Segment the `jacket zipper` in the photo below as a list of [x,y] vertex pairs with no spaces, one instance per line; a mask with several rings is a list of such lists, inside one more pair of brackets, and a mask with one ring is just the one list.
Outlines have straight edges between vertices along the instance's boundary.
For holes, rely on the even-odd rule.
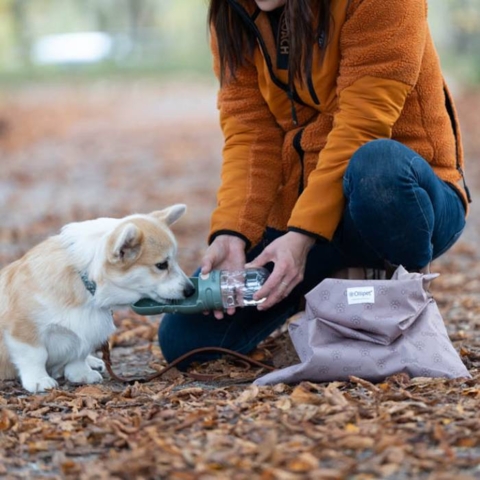
[[302,127],[295,135],[293,139],[293,146],[299,157],[300,163],[300,175],[298,193],[299,197],[301,195],[304,189],[304,151],[301,146],[301,141],[304,130]]
[[316,105],[320,105],[320,100],[319,100],[315,90],[314,88],[313,81],[311,76],[308,77],[307,83],[310,95],[313,101]]
[[[264,57],[271,79],[275,85],[284,91],[289,99],[291,104],[291,110],[292,120],[295,126],[298,125],[298,118],[295,105],[295,102],[300,104],[306,106],[305,102],[301,99],[295,89],[290,88],[290,86],[282,82],[275,74],[273,70],[273,64],[267,49],[263,38],[258,28],[254,22],[254,19],[260,14],[260,10],[258,7],[251,18],[248,13],[241,5],[234,0],[229,0],[229,2],[254,33]],[[315,94],[314,102],[319,104],[318,98],[313,88],[313,83],[310,77],[309,82],[309,89],[310,95]],[[315,97],[317,101],[315,102]]]
[[287,91],[287,95],[290,101],[292,121],[295,127],[296,126],[298,125],[298,118],[296,110],[295,103],[293,99],[292,91],[290,89]]

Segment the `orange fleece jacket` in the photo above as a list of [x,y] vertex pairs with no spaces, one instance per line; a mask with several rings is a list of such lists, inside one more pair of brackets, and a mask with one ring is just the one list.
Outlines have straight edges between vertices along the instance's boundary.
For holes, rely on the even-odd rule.
[[[230,232],[246,239],[249,246],[259,242],[267,226],[282,230],[292,229],[330,240],[339,224],[344,207],[343,176],[350,158],[359,147],[371,140],[382,138],[394,139],[410,147],[429,162],[438,176],[457,187],[467,205],[465,192],[457,183],[462,178],[463,155],[456,113],[442,76],[438,57],[428,28],[426,0],[332,0],[332,32],[322,60],[320,46],[315,46],[312,77],[313,96],[307,85],[294,84],[299,100],[295,104],[298,120],[297,126],[293,121],[290,101],[285,91],[273,80],[265,58],[271,57],[273,74],[286,85],[286,71],[277,69],[275,40],[267,15],[255,8],[254,0],[239,0],[240,4],[257,28],[261,39],[252,58],[236,72],[236,78],[223,85],[218,94],[218,105],[224,138],[222,177],[218,195],[218,204],[212,215],[210,241],[217,235]],[[215,72],[219,73],[218,49],[213,31],[212,44]]]

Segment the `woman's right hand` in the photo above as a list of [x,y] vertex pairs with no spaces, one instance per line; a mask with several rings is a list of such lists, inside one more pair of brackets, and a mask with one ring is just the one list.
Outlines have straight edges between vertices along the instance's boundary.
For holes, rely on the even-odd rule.
[[[210,245],[203,256],[200,275],[205,275],[209,273],[213,270],[219,270],[236,271],[244,269],[246,260],[245,253],[246,242],[238,237],[230,235],[219,235]],[[224,312],[220,311],[213,311],[215,318],[220,319],[224,318]],[[230,308],[226,311],[230,316],[235,312],[235,308]]]

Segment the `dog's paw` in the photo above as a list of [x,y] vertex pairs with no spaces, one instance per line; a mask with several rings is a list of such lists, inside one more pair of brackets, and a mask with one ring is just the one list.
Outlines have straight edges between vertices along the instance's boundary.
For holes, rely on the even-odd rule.
[[80,378],[73,382],[74,383],[83,383],[87,384],[100,383],[103,381],[103,377],[98,371],[94,370],[90,370],[89,372],[84,372],[84,374]]
[[44,392],[47,390],[53,389],[58,387],[58,384],[56,380],[49,376],[44,376],[39,378],[22,378],[22,385],[24,389],[32,393],[39,393]]
[[103,381],[103,377],[98,371],[92,370],[85,360],[84,362],[76,362],[69,364],[65,367],[65,377],[69,382],[77,384],[87,384],[98,383]]
[[103,360],[92,355],[88,355],[86,361],[87,359],[87,364],[94,370],[96,370],[100,372],[105,372],[106,368],[105,364]]

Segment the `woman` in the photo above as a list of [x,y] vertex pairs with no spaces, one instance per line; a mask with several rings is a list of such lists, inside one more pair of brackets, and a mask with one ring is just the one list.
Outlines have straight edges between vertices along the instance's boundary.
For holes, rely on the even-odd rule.
[[204,275],[214,268],[232,270],[265,265],[274,269],[257,298],[267,297],[256,309],[233,310],[202,316],[166,315],[158,333],[162,352],[169,361],[197,347],[220,346],[247,353],[298,309],[302,296],[324,278],[347,266],[382,267],[401,264],[410,270],[420,270],[451,247],[463,231],[469,196],[464,182],[462,147],[455,109],[441,73],[439,62],[428,28],[426,0],[211,0],[209,14],[215,71],[221,83],[218,101],[224,138],[222,177],[217,208],[213,211],[209,244],[200,269]]

